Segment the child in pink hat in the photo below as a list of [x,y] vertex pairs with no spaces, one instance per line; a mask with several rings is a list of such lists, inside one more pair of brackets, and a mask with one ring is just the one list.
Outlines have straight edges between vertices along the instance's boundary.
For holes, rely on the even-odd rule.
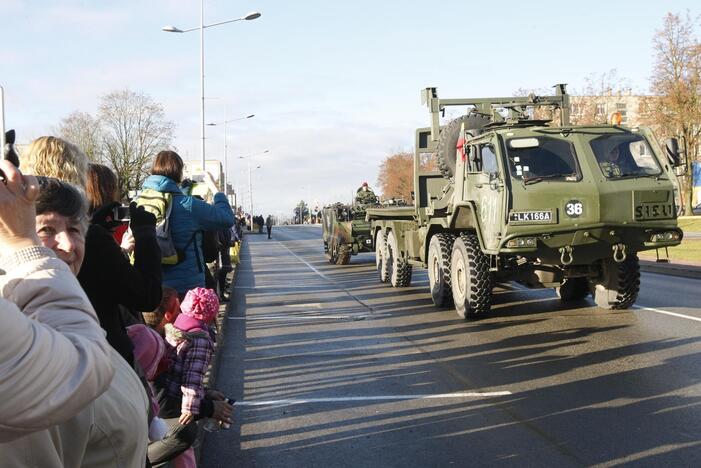
[[200,403],[205,394],[203,380],[211,359],[214,349],[214,344],[208,330],[210,325],[218,315],[219,305],[218,296],[214,290],[199,287],[188,291],[181,305],[181,312],[173,324],[166,324],[165,329],[167,342],[176,350],[166,382],[166,394],[171,399],[181,399],[180,424],[185,425],[196,419],[200,412]]

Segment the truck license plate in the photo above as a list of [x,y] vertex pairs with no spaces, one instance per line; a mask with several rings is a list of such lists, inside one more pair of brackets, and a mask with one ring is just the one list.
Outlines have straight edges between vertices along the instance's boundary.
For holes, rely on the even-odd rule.
[[673,203],[643,203],[636,206],[635,205],[634,214],[636,220],[665,219],[674,219],[676,211]]
[[515,224],[521,223],[524,224],[549,224],[554,222],[553,212],[549,210],[547,211],[513,211],[509,213],[509,224]]

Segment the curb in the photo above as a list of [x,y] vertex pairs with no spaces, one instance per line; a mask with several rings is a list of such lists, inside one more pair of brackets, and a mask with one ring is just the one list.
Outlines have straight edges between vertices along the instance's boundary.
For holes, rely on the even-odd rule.
[[[213,356],[211,360],[209,369],[205,377],[204,385],[208,388],[210,383],[216,382],[219,359],[219,354],[222,346],[221,345],[226,329],[227,317],[233,302],[233,290],[237,277],[238,265],[233,265],[231,284],[229,293],[229,300],[223,310],[220,303],[220,309],[216,319],[217,339]],[[195,457],[199,466],[201,451],[206,434],[201,425],[207,420],[203,418],[202,424],[198,424],[200,428],[196,439],[193,445],[195,452]]]
[[658,263],[654,261],[640,260],[640,267],[641,271],[672,276],[697,279],[701,279],[701,266],[669,263]]

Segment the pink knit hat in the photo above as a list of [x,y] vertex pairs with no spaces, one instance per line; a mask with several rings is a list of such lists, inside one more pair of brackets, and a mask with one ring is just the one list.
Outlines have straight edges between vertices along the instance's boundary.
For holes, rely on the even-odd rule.
[[141,324],[137,324],[126,327],[127,333],[131,340],[134,346],[134,357],[144,371],[144,375],[149,382],[154,379],[160,363],[165,353],[165,343],[163,339],[156,331],[145,325]]
[[181,311],[185,315],[202,321],[206,323],[211,323],[215,318],[218,312],[219,306],[219,300],[215,290],[198,287],[187,292],[185,297],[181,304]]

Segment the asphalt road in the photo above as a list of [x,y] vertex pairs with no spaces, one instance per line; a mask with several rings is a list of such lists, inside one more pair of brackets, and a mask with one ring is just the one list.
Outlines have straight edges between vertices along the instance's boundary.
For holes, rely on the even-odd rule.
[[434,309],[427,291],[427,272],[415,269],[411,288],[394,289],[377,281],[373,254],[360,254],[346,266],[330,265],[323,255],[320,228],[311,226],[275,227],[271,241],[264,235],[247,235],[229,312],[217,377],[217,387],[237,400],[235,422],[229,430],[206,435],[202,452],[202,467],[283,467],[610,466],[701,466],[701,281],[643,273],[640,299],[634,311],[604,311],[587,299],[564,305],[551,290],[523,290],[514,284],[502,285],[496,291],[492,314],[480,320],[464,322],[451,310]]

